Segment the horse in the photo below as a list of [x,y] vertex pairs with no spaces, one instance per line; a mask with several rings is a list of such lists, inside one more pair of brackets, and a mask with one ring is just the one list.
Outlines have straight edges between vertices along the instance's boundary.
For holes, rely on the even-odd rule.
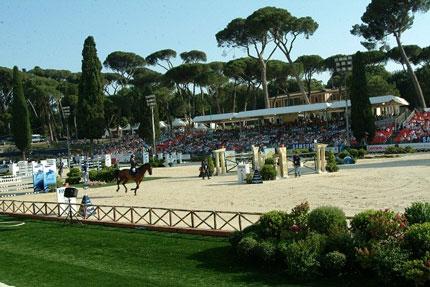
[[118,172],[116,176],[117,182],[117,189],[116,191],[118,192],[120,188],[120,184],[121,182],[125,189],[126,194],[128,190],[125,184],[130,180],[134,180],[136,183],[136,188],[132,189],[133,191],[134,189],[134,195],[136,195],[136,192],[139,187],[140,184],[143,179],[146,172],[147,170],[149,173],[149,175],[152,175],[152,169],[151,164],[147,163],[137,168],[136,167],[136,172],[133,174],[130,173],[130,169],[128,169],[118,170]]

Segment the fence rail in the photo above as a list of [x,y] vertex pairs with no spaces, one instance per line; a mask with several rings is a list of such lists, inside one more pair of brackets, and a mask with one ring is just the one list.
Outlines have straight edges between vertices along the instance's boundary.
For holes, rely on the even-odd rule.
[[[76,204],[70,204],[71,209],[74,216],[85,222],[98,223],[111,223],[140,226],[153,226],[168,227],[180,229],[191,229],[219,231],[240,231],[249,226],[255,223],[259,220],[261,213],[221,211],[196,210],[127,206],[88,205]],[[66,218],[70,210],[69,204],[50,202],[38,202],[7,200],[0,200],[0,213],[16,215],[25,215],[54,218]]]

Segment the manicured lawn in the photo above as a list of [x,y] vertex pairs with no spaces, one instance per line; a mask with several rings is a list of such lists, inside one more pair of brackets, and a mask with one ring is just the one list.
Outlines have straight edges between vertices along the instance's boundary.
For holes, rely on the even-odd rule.
[[[0,229],[0,282],[15,286],[352,286],[346,282],[316,282],[304,284],[287,284],[287,280],[283,274],[258,272],[242,267],[231,254],[228,241],[223,238],[217,238],[154,232],[138,230],[76,225],[67,225],[57,222],[27,221],[25,225],[14,229]],[[0,216],[0,220],[8,219]]]

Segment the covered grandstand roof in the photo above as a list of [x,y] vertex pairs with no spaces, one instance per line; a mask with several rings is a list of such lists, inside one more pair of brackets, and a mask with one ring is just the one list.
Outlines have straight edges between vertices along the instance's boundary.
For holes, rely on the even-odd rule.
[[[253,119],[267,117],[271,117],[290,114],[295,114],[299,113],[339,109],[344,109],[346,105],[344,101],[335,101],[337,102],[325,103],[319,103],[304,105],[298,105],[283,107],[253,110],[235,113],[215,114],[195,117],[193,121],[197,123],[237,121],[247,119]],[[391,103],[404,106],[409,104],[405,99],[390,95],[387,96],[371,97],[370,101],[372,105],[379,105]],[[348,99],[348,107],[350,107],[350,102]]]

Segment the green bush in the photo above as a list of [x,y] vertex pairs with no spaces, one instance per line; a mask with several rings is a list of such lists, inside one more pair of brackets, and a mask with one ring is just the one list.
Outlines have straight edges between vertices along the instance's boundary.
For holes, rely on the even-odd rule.
[[80,183],[82,175],[82,173],[80,169],[78,168],[71,168],[69,172],[67,173],[67,177],[65,182],[72,185]]
[[322,268],[326,274],[333,275],[339,275],[344,269],[346,265],[347,261],[347,259],[346,255],[340,252],[336,251],[332,251],[324,255],[322,259]]
[[284,225],[284,219],[287,213],[279,211],[274,210],[276,211],[271,211],[264,214],[260,217],[260,225],[263,232],[266,237],[272,237],[279,238],[282,230],[282,228]]
[[311,151],[307,148],[297,148],[293,150],[294,155],[295,154],[299,154],[310,153]]
[[362,148],[361,147],[358,151],[358,158],[360,159],[364,159],[365,155],[367,154],[367,150],[366,150]]
[[360,213],[354,216],[351,222],[351,229],[354,236],[358,239],[365,243],[371,240],[380,240],[397,239],[401,237],[407,225],[406,218],[389,210],[369,210]]
[[329,172],[337,172],[339,169],[337,165],[335,156],[334,156],[333,152],[329,152],[328,158],[326,166],[326,170]]
[[428,202],[413,202],[411,206],[405,209],[405,215],[407,219],[409,224],[422,223],[426,222],[430,222],[430,203]]
[[90,170],[89,171],[89,180],[92,181],[98,181],[98,171],[94,169]]
[[413,282],[415,286],[429,286],[430,280],[430,257],[427,256],[423,259],[409,260],[403,263],[401,271],[404,278],[408,281]]
[[358,150],[356,149],[348,149],[348,151],[351,157],[357,159],[359,154]]
[[340,209],[336,207],[324,206],[325,207],[320,207],[313,210],[309,213],[308,223],[310,230],[312,230],[322,234],[329,234],[330,231],[334,229],[346,229],[347,225],[346,218],[344,212]]
[[430,252],[430,222],[419,224],[415,224],[409,227],[404,236],[405,245],[408,249],[412,251],[415,256],[418,257],[425,256],[426,252]]
[[263,164],[268,165],[274,165],[275,163],[274,159],[272,158],[267,158],[266,160],[265,158],[265,163]]
[[160,159],[153,157],[152,156],[149,160],[150,165],[153,167],[164,167],[164,159]]
[[257,259],[258,260],[263,263],[268,264],[272,263],[276,260],[276,256],[277,246],[275,242],[266,240],[264,240],[260,242],[255,247],[253,251]]
[[351,156],[351,154],[346,150],[343,151],[339,153],[338,152],[338,157],[341,159],[343,159],[347,156]]
[[275,180],[276,178],[277,173],[276,168],[272,165],[265,164],[261,169],[260,173],[262,178],[264,181],[271,180]]
[[416,150],[409,146],[407,146],[404,148],[397,146],[389,146],[391,147],[387,147],[385,151],[385,154],[397,154],[412,153],[416,152]]
[[214,167],[214,162],[211,156],[209,156],[207,157],[207,161],[209,173],[210,177],[211,176],[214,174],[215,166]]
[[62,187],[64,184],[64,180],[59,176],[57,176],[56,179],[56,185],[57,189],[58,187]]
[[250,173],[246,175],[246,179],[245,180],[247,184],[252,184],[253,174],[254,173]]
[[280,245],[279,250],[280,256],[283,260],[285,264],[287,273],[292,276],[307,276],[312,275],[316,273],[320,266],[318,259],[320,256],[325,244],[325,236],[318,234],[310,234],[306,239],[302,240],[295,241],[291,243],[287,242]]
[[408,260],[408,252],[402,249],[398,243],[391,241],[385,242],[380,242],[372,244],[368,262],[370,262],[370,269],[376,274],[378,278],[386,284],[390,282],[395,282],[401,279],[402,269],[404,262]]
[[250,259],[250,258],[254,257],[255,253],[255,250],[258,245],[258,244],[257,240],[251,237],[245,237],[240,240],[240,241],[237,246],[236,250],[239,257],[240,258],[244,260]]

